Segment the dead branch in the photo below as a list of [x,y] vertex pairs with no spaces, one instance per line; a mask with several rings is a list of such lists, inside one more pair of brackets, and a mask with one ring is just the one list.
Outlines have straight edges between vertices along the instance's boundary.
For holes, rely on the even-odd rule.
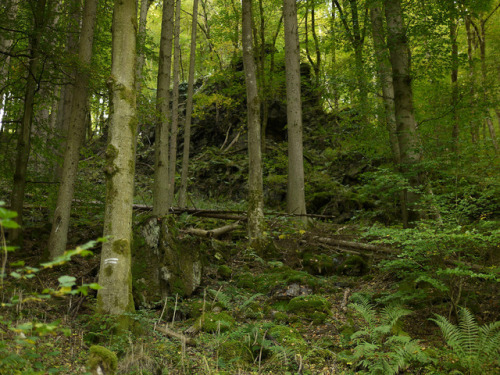
[[219,237],[236,229],[240,227],[240,221],[235,222],[228,225],[210,230],[206,230],[197,228],[189,228],[181,231],[182,232],[198,236],[209,238],[215,238]]
[[186,344],[190,346],[197,346],[197,345],[196,341],[182,334],[176,332],[166,327],[160,326],[156,326],[156,330],[170,337],[172,337],[180,340],[181,342]]
[[338,239],[323,237],[312,237],[317,241],[331,245],[341,246],[361,250],[377,252],[382,252],[392,254],[395,252],[394,250],[389,248],[378,245],[369,244],[357,242],[347,241]]

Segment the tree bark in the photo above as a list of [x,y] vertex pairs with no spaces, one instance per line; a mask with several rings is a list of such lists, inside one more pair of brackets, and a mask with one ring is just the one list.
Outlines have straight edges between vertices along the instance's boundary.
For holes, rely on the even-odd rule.
[[451,96],[452,118],[452,150],[454,155],[458,155],[459,149],[459,122],[457,109],[458,101],[458,71],[459,63],[458,54],[457,31],[458,23],[455,15],[450,21],[450,31],[451,53]]
[[303,144],[302,137],[302,115],[300,77],[300,59],[296,2],[293,0],[284,0],[283,11],[285,38],[285,57],[286,79],[287,112],[288,142],[288,176],[287,199],[287,209],[289,213],[300,214],[306,214],[304,179]]
[[174,52],[173,75],[172,113],[172,122],[170,140],[169,171],[168,170],[169,182],[167,190],[168,196],[167,206],[171,207],[174,201],[175,187],[176,164],[177,158],[177,142],[179,113],[179,77],[180,55],[180,44],[179,40],[180,36],[180,20],[181,0],[175,0],[177,1],[175,16],[174,39]]
[[[23,220],[23,209],[27,170],[31,146],[31,135],[34,106],[34,100],[38,87],[38,83],[41,66],[40,61],[40,47],[41,37],[44,31],[46,23],[46,0],[38,0],[34,6],[33,10],[34,24],[33,31],[30,37],[30,55],[25,92],[23,114],[19,131],[18,136],[13,189],[11,199],[11,210],[18,213],[16,220],[19,225],[22,226]],[[20,235],[20,228],[16,228],[11,231],[10,236],[11,241],[18,242]]]
[[386,128],[388,132],[392,154],[392,158],[395,165],[399,167],[400,161],[400,154],[397,134],[394,101],[394,91],[391,72],[391,67],[388,58],[388,51],[386,45],[384,34],[383,19],[381,9],[378,4],[374,4],[370,9],[371,22],[375,56],[376,61],[379,84],[382,90]]
[[167,189],[169,181],[168,175],[169,159],[169,146],[170,100],[171,62],[172,58],[173,18],[175,0],[163,0],[163,7],[162,26],[160,48],[160,56],[157,85],[157,111],[159,116],[155,136],[155,172],[153,188],[153,215],[159,216],[163,216],[167,214],[169,209],[168,200],[168,193]]
[[75,82],[72,98],[70,124],[70,130],[67,138],[58,196],[48,244],[48,248],[52,259],[63,254],[66,248],[71,208],[78,168],[80,148],[84,140],[87,122],[87,104],[89,92],[90,70],[95,24],[97,12],[97,0],[85,0],[82,28],[80,33],[79,56],[79,63],[77,71],[78,78]]
[[[418,173],[415,169],[421,158],[420,146],[416,130],[416,124],[413,105],[413,96],[411,82],[410,52],[401,7],[401,0],[385,0],[385,13],[387,22],[388,44],[392,69],[393,80],[396,122],[402,172],[407,175],[411,186],[417,189],[419,182]],[[405,190],[402,205],[403,226],[408,227],[410,222],[416,220],[419,216],[414,206],[418,197],[416,193]]]
[[253,47],[252,34],[252,0],[242,0],[242,31],[243,61],[245,77],[247,100],[248,147],[249,157],[249,168],[248,187],[249,191],[248,204],[248,235],[251,246],[262,251],[264,222],[263,205],[263,187],[262,170],[260,114],[260,101],[258,93],[256,70]]
[[186,110],[186,114],[184,132],[183,157],[182,166],[180,192],[179,193],[179,205],[181,208],[186,207],[187,185],[189,166],[190,139],[191,131],[191,125],[193,106],[194,78],[195,67],[196,49],[197,22],[198,10],[198,0],[193,0],[193,11],[191,31],[190,59],[187,96]]
[[[135,139],[137,132],[135,78],[136,58],[136,31],[137,25],[135,0],[116,0],[114,5],[112,35],[112,62],[110,83],[112,92],[112,105],[110,111],[111,117],[108,144],[106,152],[106,203],[104,221],[104,235],[110,239],[102,246],[99,280],[102,289],[98,290],[97,301],[98,312],[106,314],[119,315],[135,310],[132,294],[131,261],[132,222],[132,210],[134,186],[135,158]],[[128,319],[123,319],[121,328],[128,328]]]
[[144,52],[144,48],[147,32],[146,28],[147,24],[147,17],[150,7],[153,2],[152,0],[142,0],[141,3],[140,9],[139,24],[139,28],[137,36],[138,41],[139,53],[137,54],[136,73],[136,92],[140,97],[142,87],[143,69],[144,64],[145,60]]

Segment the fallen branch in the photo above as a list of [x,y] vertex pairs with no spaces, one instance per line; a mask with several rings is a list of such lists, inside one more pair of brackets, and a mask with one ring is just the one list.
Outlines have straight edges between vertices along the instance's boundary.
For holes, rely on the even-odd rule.
[[195,346],[197,345],[196,341],[182,334],[176,332],[166,327],[160,326],[156,326],[156,330],[170,337],[172,337],[178,339],[184,344],[184,343],[190,346]]
[[372,251],[377,252],[382,252],[392,254],[395,252],[394,250],[389,248],[378,245],[369,244],[357,242],[347,241],[338,239],[323,237],[314,237],[312,238],[322,243],[327,243],[325,244],[340,246],[357,249],[358,250]]
[[206,230],[197,228],[189,228],[181,231],[182,232],[198,236],[210,238],[215,238],[219,237],[236,229],[240,227],[239,221],[234,222],[234,223],[221,227],[210,230]]

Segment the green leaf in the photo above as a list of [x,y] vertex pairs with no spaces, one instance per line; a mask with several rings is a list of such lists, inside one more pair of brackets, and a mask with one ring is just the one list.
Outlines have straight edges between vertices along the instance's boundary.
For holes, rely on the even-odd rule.
[[88,287],[92,288],[90,289],[98,290],[102,289],[102,285],[101,287],[98,283],[90,283],[92,284],[88,284]]
[[71,287],[74,285],[75,285],[76,278],[72,276],[68,276],[66,275],[58,278],[58,280],[61,286],[64,287]]
[[22,277],[22,275],[18,273],[13,271],[13,272],[10,273],[11,276],[17,279],[23,278]]

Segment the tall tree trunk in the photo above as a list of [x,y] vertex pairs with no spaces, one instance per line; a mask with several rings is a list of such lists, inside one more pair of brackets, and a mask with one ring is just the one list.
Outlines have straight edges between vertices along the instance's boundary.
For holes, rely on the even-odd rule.
[[[57,136],[61,141],[61,147],[56,150],[56,154],[62,161],[62,155],[66,147],[66,139],[70,122],[72,98],[73,92],[73,83],[75,82],[76,74],[76,69],[71,67],[69,74],[69,80],[72,84],[66,84],[61,88],[58,103],[57,113],[55,127]],[[80,28],[82,14],[81,9],[81,4],[76,1],[71,1],[67,4],[68,8],[70,28],[74,30]],[[67,35],[65,50],[65,54],[68,56],[76,55],[78,52],[78,34],[70,31]],[[61,170],[62,166],[58,162],[53,165],[53,179],[55,182],[59,182],[61,177]]]
[[[3,61],[0,60],[0,112],[2,111],[5,87],[8,81],[8,73],[10,62],[10,56],[6,55],[5,56]],[[3,22],[8,22],[10,23],[14,21],[16,17],[18,9],[19,0],[10,0],[5,5],[7,8],[6,14],[6,18]],[[3,51],[8,52],[10,49],[14,40],[11,32],[4,32],[4,34],[0,34],[0,50]]]
[[483,89],[483,100],[486,107],[484,112],[485,114],[485,119],[488,129],[493,147],[496,154],[499,152],[499,147],[496,138],[496,134],[494,126],[492,120],[488,100],[489,102],[489,87],[490,85],[487,80],[486,52],[486,25],[487,19],[482,19],[480,24],[481,29],[480,42],[480,52],[481,66]]
[[247,98],[248,147],[249,157],[249,178],[248,187],[249,191],[248,204],[248,233],[250,245],[262,252],[264,219],[263,208],[263,188],[261,150],[260,129],[260,101],[258,93],[256,70],[253,48],[252,33],[252,0],[242,0],[242,33],[243,59]]
[[147,32],[146,28],[147,24],[147,16],[151,5],[153,1],[151,0],[141,0],[140,9],[139,24],[139,28],[137,36],[138,42],[138,50],[136,68],[136,92],[140,97],[142,87],[143,69],[145,58],[144,51],[145,47],[145,43]]
[[61,178],[51,232],[48,243],[48,248],[52,259],[63,254],[66,248],[68,230],[74,189],[77,176],[80,148],[85,138],[85,133],[87,122],[87,105],[89,92],[90,70],[95,25],[97,10],[97,0],[86,0],[84,5],[82,29],[80,35],[79,54],[79,61],[77,74],[78,78],[75,83],[71,107],[70,128],[67,139],[63,165],[61,173]]
[[[135,82],[136,54],[136,11],[135,0],[116,0],[114,5],[112,33],[112,62],[110,83],[112,92],[108,145],[106,152],[106,201],[104,221],[104,235],[110,239],[102,246],[99,280],[102,289],[98,290],[97,301],[98,312],[107,314],[122,315],[135,310],[132,294],[131,258],[132,224],[132,216],[135,164],[135,150],[137,130]],[[128,328],[126,317],[122,322],[122,328]]]
[[458,24],[455,14],[450,21],[450,31],[451,53],[451,96],[452,118],[452,150],[454,155],[458,155],[459,149],[459,121],[457,109],[458,103],[458,71],[459,63],[458,54],[457,31]]
[[[413,104],[413,97],[411,84],[410,53],[401,6],[401,0],[385,0],[385,12],[387,23],[388,43],[392,68],[396,120],[402,173],[406,174],[412,187],[417,189],[419,182],[418,173],[415,169],[421,158],[421,153],[416,128]],[[416,193],[405,190],[402,207],[403,225],[408,228],[410,222],[416,220],[419,216],[414,206],[418,197]]]
[[288,143],[288,176],[287,199],[287,209],[289,213],[298,214],[306,214],[304,178],[303,146],[302,135],[302,115],[300,77],[300,60],[298,30],[296,0],[284,0],[283,11],[285,38],[285,57],[286,79],[287,115]]
[[378,4],[374,4],[370,9],[372,32],[374,44],[375,58],[377,65],[377,71],[379,80],[379,84],[382,90],[383,101],[385,114],[385,121],[392,153],[392,158],[395,165],[399,167],[400,161],[400,154],[397,133],[396,121],[394,103],[394,91],[391,72],[391,67],[388,58],[388,51],[386,45],[384,34],[383,18],[381,9]]
[[197,20],[198,12],[198,0],[193,0],[193,10],[191,32],[190,59],[187,97],[186,110],[186,114],[184,132],[183,157],[182,163],[181,182],[179,194],[179,207],[186,207],[187,187],[189,164],[190,141],[191,129],[191,125],[193,106],[194,78],[195,69],[196,51]]
[[[332,8],[331,21],[331,30],[332,36],[331,38],[332,44],[331,50],[332,68],[335,73],[337,61],[336,63],[336,49],[337,48],[335,28],[336,10],[334,1],[332,1],[332,5],[331,10]],[[333,90],[334,109],[337,113],[339,110],[339,91],[336,86],[336,82],[334,82],[332,91]]]
[[163,216],[167,214],[169,209],[168,200],[168,193],[167,189],[169,181],[168,175],[169,159],[169,146],[170,100],[171,62],[172,58],[173,18],[175,0],[164,0],[163,5],[162,28],[161,33],[160,56],[157,85],[157,96],[156,100],[157,110],[159,116],[156,128],[155,137],[155,172],[153,188],[153,215],[159,216]]
[[172,115],[172,121],[170,141],[169,172],[168,173],[169,177],[168,190],[168,200],[167,204],[169,208],[172,206],[174,200],[175,188],[176,165],[177,157],[177,139],[178,131],[179,109],[179,77],[180,55],[180,44],[179,40],[180,36],[180,22],[181,0],[176,0],[177,3],[175,17],[174,40],[174,52],[173,75]]
[[474,120],[475,116],[475,112],[473,103],[476,95],[475,88],[475,73],[473,51],[473,40],[474,36],[473,31],[471,27],[471,17],[466,15],[465,24],[467,35],[467,43],[468,47],[467,50],[468,62],[469,74],[468,72],[469,80],[469,86],[470,88],[469,97],[471,104],[472,117],[473,119],[470,123],[471,140],[473,144],[477,143],[479,140],[479,129],[477,121]]
[[[14,180],[11,201],[11,210],[18,213],[16,220],[19,225],[22,226],[23,218],[23,210],[26,180],[27,170],[31,145],[31,135],[34,106],[34,99],[38,86],[38,82],[41,68],[40,59],[40,46],[41,38],[45,28],[47,15],[46,14],[46,0],[40,0],[36,2],[32,0],[33,10],[34,25],[32,34],[30,36],[30,54],[24,100],[23,114],[18,135]],[[19,241],[20,229],[12,229],[10,236],[11,241]]]

